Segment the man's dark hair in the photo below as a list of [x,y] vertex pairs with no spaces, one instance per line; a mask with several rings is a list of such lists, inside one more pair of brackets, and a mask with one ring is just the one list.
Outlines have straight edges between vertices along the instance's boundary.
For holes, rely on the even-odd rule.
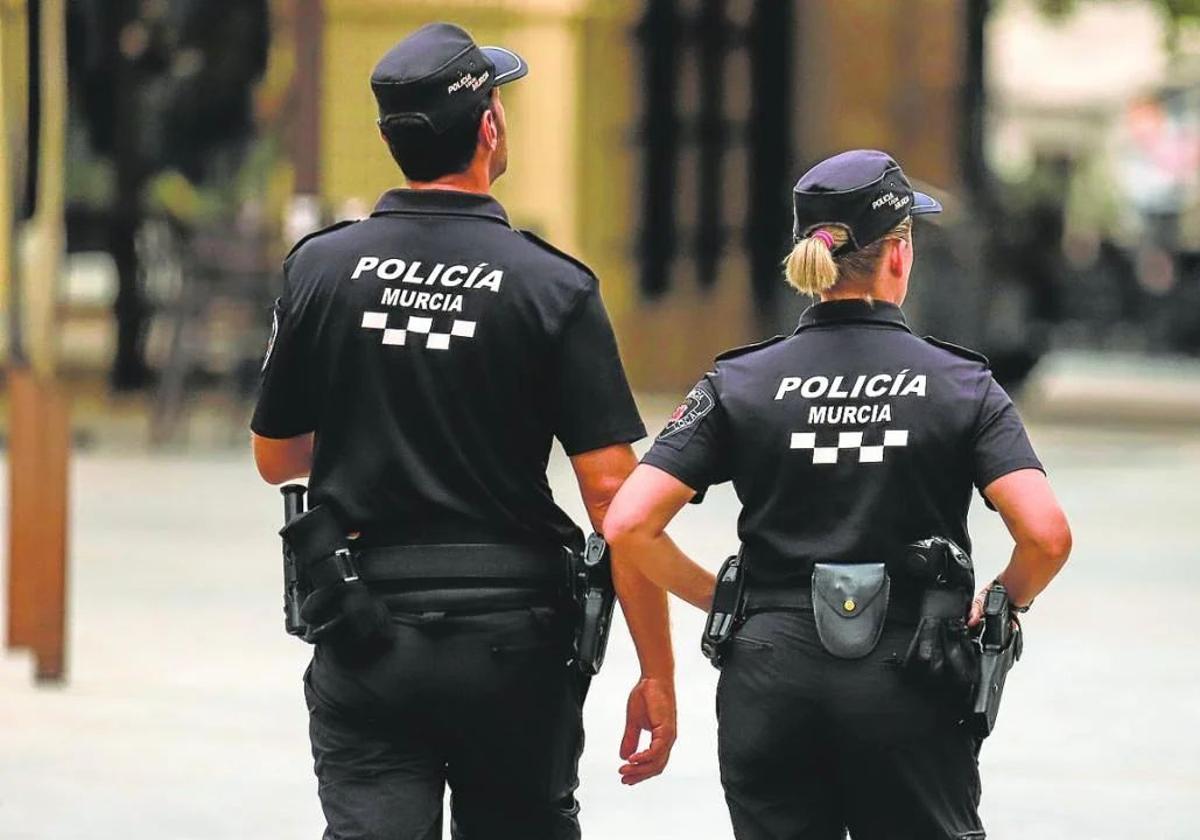
[[471,117],[447,128],[443,133],[437,135],[425,121],[396,117],[384,118],[380,125],[391,155],[409,181],[427,182],[448,175],[461,173],[467,169],[473,159],[477,145],[480,120],[492,105],[490,97],[474,110]]

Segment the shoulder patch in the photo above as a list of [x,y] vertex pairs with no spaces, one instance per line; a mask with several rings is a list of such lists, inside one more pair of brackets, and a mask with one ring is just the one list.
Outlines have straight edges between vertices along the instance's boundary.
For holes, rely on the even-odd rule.
[[703,385],[698,385],[689,392],[684,401],[674,410],[667,423],[657,437],[655,441],[661,441],[693,427],[712,411],[716,404],[713,394]]
[[362,220],[354,219],[349,219],[340,221],[318,230],[311,232],[303,237],[294,244],[285,257],[285,261],[290,258],[305,244],[310,240],[339,229],[356,223]]
[[983,354],[978,352],[947,341],[942,340],[932,336],[924,336],[924,340],[929,343],[953,354],[983,364],[985,368],[990,368],[990,360]]
[[595,274],[590,267],[577,258],[557,248],[530,231],[526,230],[516,230],[519,234],[532,243],[542,249],[570,263],[591,277],[596,278]]
[[260,372],[265,372],[271,358],[276,342],[278,335],[280,319],[280,311],[282,307],[281,300],[277,297],[272,308],[272,325],[268,343],[261,367]]
[[716,362],[741,356],[772,345],[787,338],[789,336],[777,335],[762,341],[731,349],[723,352],[715,357]]

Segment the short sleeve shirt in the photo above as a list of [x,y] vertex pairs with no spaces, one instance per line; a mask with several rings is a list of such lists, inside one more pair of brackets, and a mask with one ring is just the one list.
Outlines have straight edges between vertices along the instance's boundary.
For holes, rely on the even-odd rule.
[[935,535],[949,537],[970,551],[966,520],[973,486],[981,491],[999,477],[1019,469],[1043,469],[1013,402],[993,378],[984,357],[959,347],[912,335],[898,307],[884,303],[837,301],[811,306],[794,335],[725,354],[684,399],[643,459],[702,494],[709,486],[731,480],[743,506],[738,526],[752,579],[768,585],[802,585],[816,562],[883,562],[912,541]]
[[369,219],[328,230],[301,243],[285,261],[283,293],[277,303],[252,430],[262,436],[280,439],[315,431],[316,443],[310,487],[312,502],[333,504],[365,541],[378,543],[489,542],[577,545],[583,535],[552,498],[545,471],[553,438],[571,455],[641,438],[645,432],[627,382],[597,280],[586,267],[532,236],[512,229],[501,206],[491,197],[460,192],[395,190],[385,194]]

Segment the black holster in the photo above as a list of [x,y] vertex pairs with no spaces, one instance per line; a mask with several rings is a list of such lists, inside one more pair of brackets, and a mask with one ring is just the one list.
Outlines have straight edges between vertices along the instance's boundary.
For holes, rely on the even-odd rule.
[[615,598],[609,547],[601,534],[593,533],[588,537],[582,555],[569,551],[569,590],[576,612],[576,626],[574,640],[574,661],[581,672],[588,676],[595,676],[602,666],[607,647]]
[[[283,590],[283,600],[285,623],[285,630],[288,634],[302,638],[306,635],[307,627],[300,616],[300,608],[306,593],[301,591],[297,561],[285,539],[282,544],[283,570],[284,585]],[[306,488],[298,484],[287,484],[280,489],[284,502],[284,524],[287,525],[304,513]]]
[[1008,672],[1023,653],[1023,632],[1016,616],[1012,610],[1007,591],[1003,585],[996,581],[989,589],[985,597],[983,626],[979,638],[982,651],[980,659],[980,677],[976,687],[969,722],[980,741],[992,732],[996,722]]
[[391,638],[391,624],[386,608],[368,589],[360,578],[345,535],[345,530],[330,507],[319,505],[292,518],[280,532],[285,544],[285,558],[289,555],[296,586],[287,586],[299,602],[298,617],[304,628],[302,638],[309,643],[328,642],[353,644],[365,650]]
[[744,620],[745,604],[745,576],[742,554],[740,550],[737,555],[728,557],[719,570],[712,603],[701,641],[702,652],[717,669],[721,668],[734,633]]

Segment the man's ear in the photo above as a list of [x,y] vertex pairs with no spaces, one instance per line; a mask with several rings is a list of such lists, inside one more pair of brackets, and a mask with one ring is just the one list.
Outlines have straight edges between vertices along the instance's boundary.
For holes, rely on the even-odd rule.
[[488,149],[494,151],[497,147],[498,143],[499,131],[494,111],[490,108],[483,113],[480,125],[480,139]]

